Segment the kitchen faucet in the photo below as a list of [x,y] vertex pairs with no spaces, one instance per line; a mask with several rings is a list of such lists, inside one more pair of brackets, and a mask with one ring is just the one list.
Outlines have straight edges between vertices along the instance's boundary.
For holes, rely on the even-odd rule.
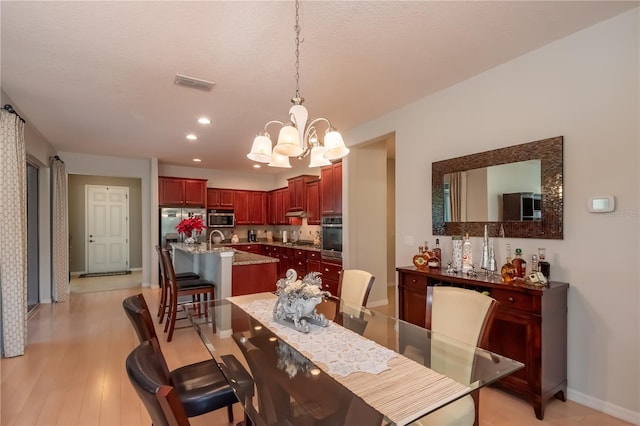
[[221,239],[221,241],[220,242],[224,240],[224,235],[221,231],[217,230],[213,230],[210,234],[209,243],[209,249],[211,249],[211,248],[214,243],[212,243],[213,237],[214,239],[214,234],[219,234],[219,236]]

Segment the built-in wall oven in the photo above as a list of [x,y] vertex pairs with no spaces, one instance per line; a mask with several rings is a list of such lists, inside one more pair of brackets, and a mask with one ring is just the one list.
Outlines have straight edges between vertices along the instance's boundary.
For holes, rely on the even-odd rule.
[[342,259],[342,216],[322,216],[321,221],[322,236],[321,243],[321,256],[324,258],[331,258]]

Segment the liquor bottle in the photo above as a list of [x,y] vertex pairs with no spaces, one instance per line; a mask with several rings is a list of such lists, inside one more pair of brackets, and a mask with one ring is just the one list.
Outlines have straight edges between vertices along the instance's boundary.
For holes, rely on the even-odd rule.
[[413,263],[417,269],[422,270],[426,269],[428,265],[428,261],[429,257],[426,253],[424,249],[424,246],[419,246],[418,250],[418,254],[414,255],[413,258]]
[[546,261],[546,252],[545,248],[539,248],[538,251],[538,270],[548,279],[546,280],[550,280],[550,263]]
[[442,256],[441,249],[439,245],[439,239],[436,239],[435,246],[434,250],[433,251],[435,256],[438,258],[440,265],[442,264]]
[[525,260],[521,257],[522,253],[522,251],[520,248],[516,248],[515,253],[515,258],[511,261],[514,266],[516,270],[516,276],[520,278],[524,278],[526,274],[526,267],[527,265]]
[[466,273],[473,270],[472,250],[472,246],[470,241],[468,232],[466,234],[466,238],[463,244],[462,251],[462,273]]
[[501,268],[501,274],[502,280],[506,283],[512,282],[516,275],[516,270],[512,263],[511,255],[510,250],[510,246],[508,243],[506,246],[507,257],[506,255],[506,262]]

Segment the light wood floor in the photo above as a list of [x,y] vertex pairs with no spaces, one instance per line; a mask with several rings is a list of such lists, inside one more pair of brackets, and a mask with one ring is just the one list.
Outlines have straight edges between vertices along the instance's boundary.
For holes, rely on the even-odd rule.
[[[122,310],[121,303],[126,296],[137,293],[139,288],[95,293],[71,294],[68,302],[41,306],[29,321],[28,347],[23,357],[1,359],[1,385],[0,424],[4,426],[15,425],[151,425],[150,419],[130,385],[124,369],[124,358],[137,343],[134,332]],[[538,421],[529,405],[522,401],[498,390],[483,388],[481,399],[481,424],[485,426],[512,425],[532,426],[555,425],[625,425],[629,424],[572,402],[553,401],[548,405],[544,421]],[[188,328],[175,331],[173,342],[169,343],[161,338],[161,345],[170,368],[207,359],[209,355],[194,331]],[[190,420],[193,425],[227,425],[226,410],[222,409]],[[143,294],[152,308],[157,307],[159,290],[143,289]],[[237,403],[234,407],[236,422],[242,419],[242,409]],[[162,331],[157,329],[159,336],[163,337]]]

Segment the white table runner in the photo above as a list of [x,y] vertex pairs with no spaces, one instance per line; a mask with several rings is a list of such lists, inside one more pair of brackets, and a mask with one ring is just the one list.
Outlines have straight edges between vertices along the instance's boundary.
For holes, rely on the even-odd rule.
[[310,333],[302,333],[273,320],[273,309],[276,299],[269,294],[266,298],[229,298],[229,300],[250,314],[273,332],[311,360],[320,368],[396,424],[404,425],[416,418],[468,393],[470,388],[436,372],[370,340],[334,323],[325,328],[312,325]]

